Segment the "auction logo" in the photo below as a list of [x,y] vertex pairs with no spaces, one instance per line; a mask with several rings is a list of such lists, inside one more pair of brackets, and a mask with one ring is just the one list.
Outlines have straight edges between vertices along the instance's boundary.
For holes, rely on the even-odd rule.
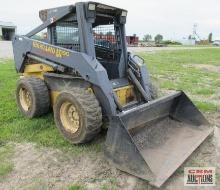
[[184,186],[215,186],[215,167],[187,167],[185,168],[184,169]]

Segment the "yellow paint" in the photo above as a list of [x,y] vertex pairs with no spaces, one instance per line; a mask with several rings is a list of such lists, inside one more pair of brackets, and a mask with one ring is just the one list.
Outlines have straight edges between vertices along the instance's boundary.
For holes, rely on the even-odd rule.
[[19,93],[19,100],[22,107],[25,112],[27,112],[31,106],[32,104],[31,95],[29,91],[28,90],[24,88],[20,88]]
[[39,78],[43,80],[44,79],[43,74],[44,73],[23,73],[23,76],[26,76],[24,77],[29,76],[33,76]]
[[92,88],[88,88],[87,91],[90,93],[94,93]]
[[[134,100],[135,100],[134,87],[132,85],[128,85],[130,86],[127,86],[115,89],[114,90],[118,98],[120,103],[122,106]],[[50,92],[51,104],[54,105],[54,102],[55,104],[56,99],[61,92],[59,91],[55,91],[51,90]],[[88,88],[88,90],[90,93],[94,93],[93,92],[92,88]]]
[[26,73],[32,73],[41,72],[45,72],[54,71],[54,69],[52,67],[45,64],[29,64],[31,65],[26,65],[24,71]]
[[116,89],[114,89],[114,91],[116,94],[118,98],[120,103],[122,106],[134,100],[135,98],[134,87],[132,85],[128,85],[128,86],[121,87]]
[[53,47],[49,45],[44,44],[37,41],[33,41],[32,44],[33,48],[39,49],[46,53],[53,55],[58,58],[69,57],[70,55],[69,51],[64,50],[59,48]]
[[39,78],[44,79],[43,74],[45,72],[52,72],[55,70],[52,67],[45,64],[37,63],[38,64],[33,64],[27,65],[25,66],[23,76],[34,76]]
[[80,115],[75,105],[68,101],[66,101],[61,105],[60,110],[60,119],[62,124],[66,131],[70,132],[70,133],[74,134],[79,130],[80,126]]
[[[52,67],[45,64],[39,63],[34,64],[26,65],[24,71],[23,76],[34,76],[44,80],[43,73],[46,72],[53,72],[54,70]],[[122,106],[136,99],[135,97],[134,88],[132,85],[127,85],[129,86],[126,86],[114,89],[114,91],[116,94],[118,98],[120,103]],[[52,106],[55,102],[57,97],[60,93],[61,92],[55,91],[50,91]],[[88,88],[88,92],[93,93],[94,93],[92,88]]]
[[50,92],[51,104],[54,105],[56,100],[56,99],[60,93],[59,91],[55,91],[51,90]]

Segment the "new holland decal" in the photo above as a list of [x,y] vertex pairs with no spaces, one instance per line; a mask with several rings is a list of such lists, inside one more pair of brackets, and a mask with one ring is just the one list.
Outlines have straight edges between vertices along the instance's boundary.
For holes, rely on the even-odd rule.
[[41,50],[46,53],[53,55],[58,58],[69,57],[70,53],[69,52],[58,48],[52,47],[48,45],[46,45],[36,41],[33,41],[32,45],[34,49],[35,48],[36,48]]

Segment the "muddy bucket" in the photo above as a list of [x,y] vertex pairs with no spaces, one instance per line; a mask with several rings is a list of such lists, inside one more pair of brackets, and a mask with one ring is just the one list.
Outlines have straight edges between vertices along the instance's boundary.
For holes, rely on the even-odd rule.
[[105,155],[109,161],[121,170],[146,180],[153,186],[160,187],[192,153],[212,132],[208,122],[200,112],[183,92],[177,92],[173,94],[156,100],[127,111],[113,117],[108,130],[105,148]]

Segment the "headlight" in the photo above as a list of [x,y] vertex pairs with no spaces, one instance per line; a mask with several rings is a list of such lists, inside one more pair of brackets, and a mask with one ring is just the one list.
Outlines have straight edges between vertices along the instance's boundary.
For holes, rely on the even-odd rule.
[[95,11],[96,7],[96,5],[94,4],[89,4],[88,9],[91,11]]
[[127,15],[127,11],[122,11],[122,12],[121,16],[124,17],[128,16]]

